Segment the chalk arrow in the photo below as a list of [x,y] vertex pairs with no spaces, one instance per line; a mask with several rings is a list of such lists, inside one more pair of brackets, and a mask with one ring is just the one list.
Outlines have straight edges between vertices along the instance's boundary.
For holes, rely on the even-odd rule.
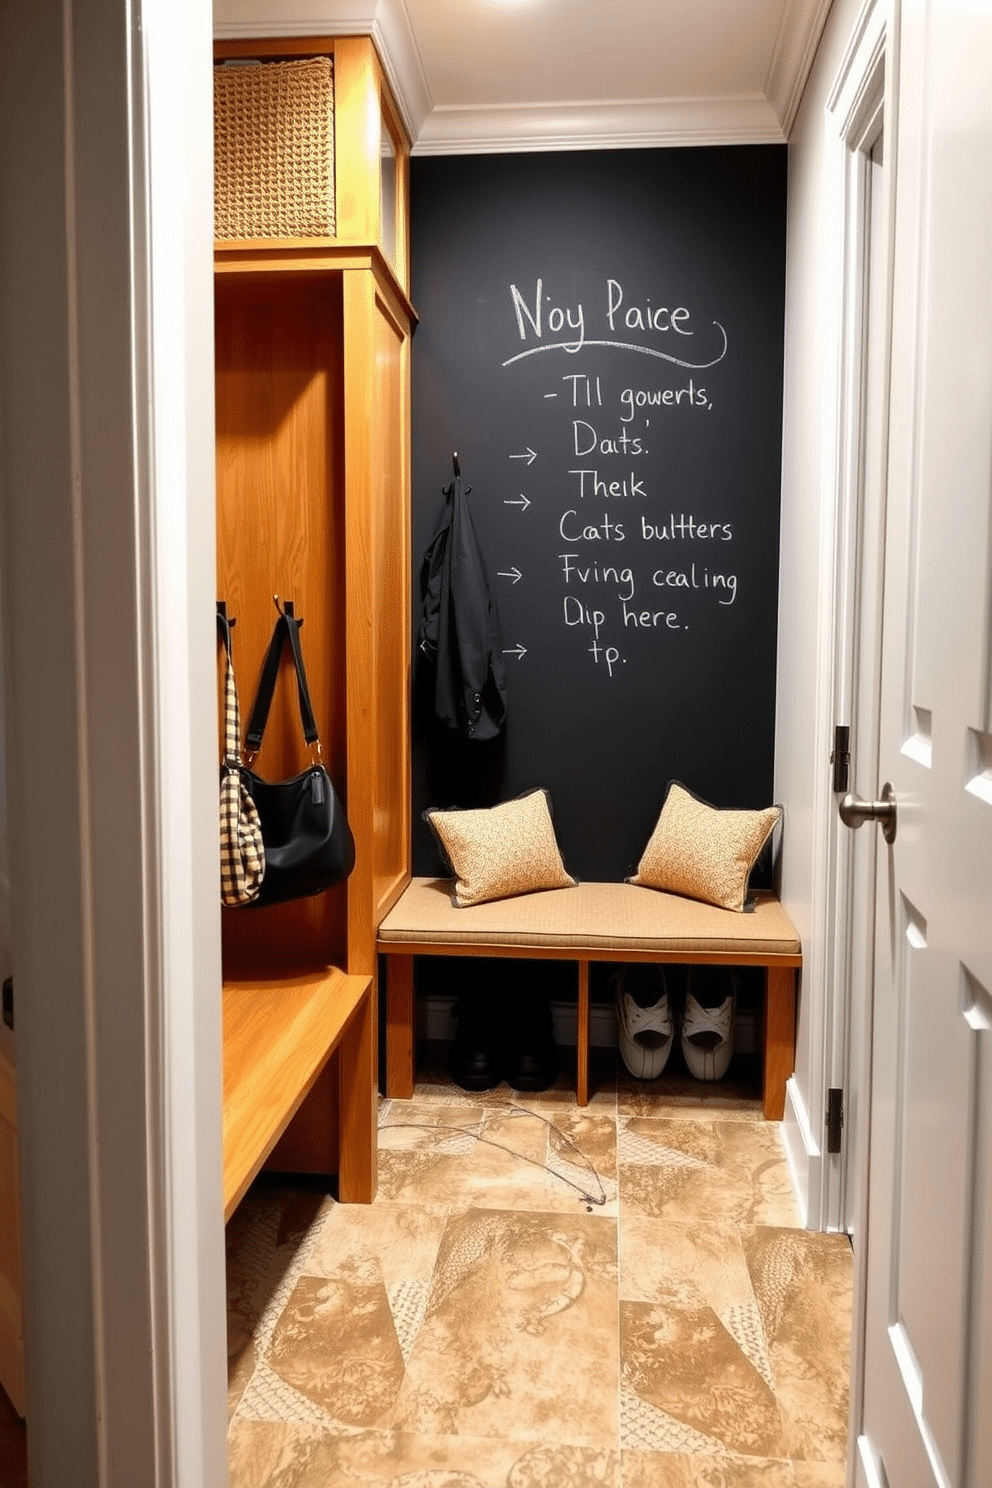
[[537,452],[528,446],[527,452],[520,454],[513,454],[508,457],[512,459],[525,459],[529,467],[537,457]]
[[498,571],[496,576],[509,577],[515,585],[522,577],[522,572],[515,566],[509,571]]
[[526,510],[532,502],[522,492],[519,499],[505,499],[503,504],[520,505],[522,512]]
[[523,658],[523,656],[527,654],[526,648],[519,644],[516,647],[504,649],[503,654],[509,654],[516,655],[518,660]]

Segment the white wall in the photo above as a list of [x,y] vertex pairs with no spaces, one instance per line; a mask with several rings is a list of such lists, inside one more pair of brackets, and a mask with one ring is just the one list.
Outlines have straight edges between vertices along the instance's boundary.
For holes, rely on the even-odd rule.
[[217,1488],[226,1481],[223,1233],[221,1159],[220,934],[216,745],[213,463],[211,44],[209,0],[0,0],[0,496],[7,792],[20,1139],[28,1452],[32,1488]]
[[823,1126],[831,1006],[827,995],[831,958],[824,931],[830,841],[836,808],[831,790],[830,757],[834,721],[833,710],[833,618],[837,509],[837,425],[843,285],[843,173],[837,125],[827,114],[828,98],[862,13],[862,0],[835,0],[789,143],[785,380],[775,798],[788,803],[782,862],[781,897],[800,933],[804,954],[795,1075],[789,1085],[785,1129],[794,1175],[811,1224],[823,1223],[821,1181]]

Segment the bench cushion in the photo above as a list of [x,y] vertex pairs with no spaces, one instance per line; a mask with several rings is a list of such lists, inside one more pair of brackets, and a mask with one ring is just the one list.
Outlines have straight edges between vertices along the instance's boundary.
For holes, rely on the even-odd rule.
[[603,952],[652,953],[669,958],[740,954],[745,961],[771,955],[799,958],[800,944],[796,931],[778,901],[771,896],[759,896],[754,911],[744,914],[627,883],[587,883],[459,909],[452,907],[450,880],[415,877],[380,926],[378,939],[382,950],[416,945],[427,948],[490,945],[497,949],[519,946],[525,956],[527,948],[591,953],[593,959],[610,960]]

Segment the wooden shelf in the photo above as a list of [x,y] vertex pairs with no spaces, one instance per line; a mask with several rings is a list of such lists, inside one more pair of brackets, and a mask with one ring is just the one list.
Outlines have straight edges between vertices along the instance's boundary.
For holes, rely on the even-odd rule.
[[[228,1218],[262,1162],[285,1171],[337,1173],[341,1201],[372,1202],[376,1184],[376,927],[409,878],[410,844],[410,463],[408,171],[409,147],[370,38],[291,38],[218,44],[217,58],[334,55],[335,237],[217,241],[214,252],[217,425],[217,594],[237,621],[233,649],[243,708],[252,694],[275,618],[272,595],[292,601],[305,623],[302,642],[323,755],[346,809],[356,848],[356,865],[348,879],[321,896],[223,915],[225,1062],[225,1212]],[[268,780],[288,779],[305,766],[293,681],[278,686],[256,769]]]
[[351,270],[372,271],[380,292],[391,299],[395,313],[403,313],[413,326],[418,317],[395,267],[377,245],[337,238],[285,239],[214,240],[214,268],[217,275],[237,275],[290,273],[298,277],[310,272],[315,274]]
[[346,1048],[348,1074],[341,1077],[340,1122],[354,1160],[339,1173],[340,1197],[368,1203],[375,1193],[360,1194],[362,1160],[374,1138],[375,1048],[370,976],[350,975],[334,967],[294,971],[279,966],[266,975],[256,974],[225,978],[223,991],[224,1097],[224,1214],[227,1221],[336,1048]]

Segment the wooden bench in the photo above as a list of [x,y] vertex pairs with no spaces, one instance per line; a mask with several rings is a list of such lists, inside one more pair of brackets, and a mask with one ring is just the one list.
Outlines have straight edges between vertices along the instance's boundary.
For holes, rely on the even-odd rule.
[[589,1098],[589,966],[591,962],[652,962],[765,967],[766,993],[762,1032],[764,1060],[763,1111],[766,1119],[779,1120],[783,1117],[786,1083],[794,1068],[797,973],[802,961],[798,935],[778,901],[770,894],[759,895],[753,911],[741,914],[624,883],[586,883],[460,909],[451,906],[449,881],[415,877],[379,927],[378,948],[386,967],[386,1094],[410,1098],[414,1081],[414,956],[471,956],[573,960],[578,965],[577,1104],[585,1106]]
[[224,1211],[226,1223],[335,1050],[341,1048],[339,1083],[339,1198],[345,1202],[372,1202],[376,1188],[376,1039],[371,977],[347,974],[335,967],[226,976],[223,989],[223,1143]]

